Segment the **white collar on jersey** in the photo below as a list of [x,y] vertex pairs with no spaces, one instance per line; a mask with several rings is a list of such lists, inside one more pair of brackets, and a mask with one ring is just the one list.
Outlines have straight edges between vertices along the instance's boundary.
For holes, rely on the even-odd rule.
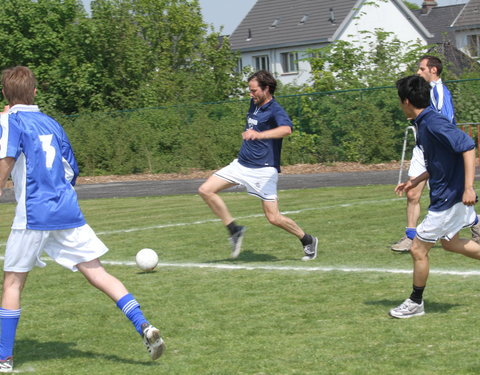
[[8,113],[15,113],[19,111],[30,112],[40,112],[40,111],[37,105],[33,105],[17,104],[10,108]]

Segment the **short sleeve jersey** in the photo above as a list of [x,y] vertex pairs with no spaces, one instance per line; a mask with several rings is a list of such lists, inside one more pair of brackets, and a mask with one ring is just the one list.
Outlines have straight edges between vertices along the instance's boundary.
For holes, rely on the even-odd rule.
[[429,174],[430,194],[430,203],[429,210],[434,211],[443,211],[448,209],[457,203],[462,201],[465,184],[465,177],[463,153],[475,148],[475,143],[467,134],[459,129],[439,113],[428,107],[421,112],[414,122],[418,129],[417,144],[424,153],[426,168]]
[[[280,172],[280,165],[282,142],[282,138],[278,139],[269,139],[261,140],[243,141],[240,151],[238,155],[238,160],[241,165],[251,168],[274,167]],[[251,100],[246,123],[245,130],[252,129],[256,131],[261,132],[283,126],[293,127],[292,122],[285,110],[281,106],[274,98],[261,107],[257,107],[253,101]]]
[[84,225],[85,220],[78,204],[77,196],[73,186],[78,175],[78,167],[69,141],[63,128],[52,118],[40,112],[37,106],[31,105],[14,105],[7,115],[1,115],[0,158],[11,157],[16,160],[11,176],[14,184],[15,195],[17,202],[16,212],[12,228],[17,229],[50,230],[70,229]]

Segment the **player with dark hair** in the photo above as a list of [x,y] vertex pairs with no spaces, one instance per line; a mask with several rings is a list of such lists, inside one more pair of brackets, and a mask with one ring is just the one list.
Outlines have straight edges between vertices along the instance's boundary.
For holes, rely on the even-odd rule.
[[152,359],[160,358],[165,346],[158,329],[152,326],[145,318],[139,304],[120,281],[105,270],[99,260],[108,250],[86,222],[79,206],[74,186],[79,171],[71,146],[63,128],[52,118],[42,113],[34,103],[36,92],[36,80],[30,69],[20,66],[2,71],[2,92],[10,106],[8,113],[0,115],[0,197],[10,174],[13,180],[17,207],[11,231],[6,246],[2,298],[0,312],[0,372],[13,372],[13,351],[17,326],[21,314],[20,299],[28,274],[34,266],[45,267],[40,257],[44,252],[61,265],[73,271],[80,271],[90,283],[111,298],[133,324],[145,343]]
[[268,221],[294,235],[301,241],[304,252],[302,260],[306,261],[316,259],[318,239],[306,233],[291,219],[281,214],[278,207],[277,188],[278,174],[280,170],[280,161],[282,142],[282,138],[291,134],[293,125],[288,115],[273,96],[276,88],[276,80],[269,72],[262,70],[250,76],[248,80],[251,99],[245,130],[242,134],[243,142],[237,159],[227,166],[213,174],[199,187],[199,193],[206,203],[221,220],[228,230],[232,247],[231,257],[236,258],[240,253],[243,239],[246,228],[236,223],[218,192],[236,185],[242,185],[246,187],[248,193],[261,199],[264,212]]
[[458,253],[474,259],[480,259],[480,245],[474,241],[460,238],[458,233],[461,229],[478,224],[478,218],[474,208],[477,198],[473,185],[475,172],[475,145],[472,139],[443,116],[430,107],[430,87],[423,77],[417,76],[409,76],[396,81],[402,109],[408,119],[412,119],[412,124],[417,127],[417,145],[422,151],[425,159],[426,171],[416,177],[398,185],[394,191],[399,195],[416,187],[419,183],[428,179],[430,184],[430,203],[427,215],[418,227],[410,251],[413,261],[413,290],[410,296],[400,305],[388,312],[393,318],[408,318],[424,314],[423,294],[429,274],[429,251],[439,239],[445,250]]
[[[429,102],[428,106],[443,116],[454,125],[456,125],[452,96],[449,90],[442,82],[440,75],[443,69],[442,61],[438,57],[430,55],[424,55],[419,59],[417,75],[422,77],[430,84]],[[426,185],[426,181],[422,181],[414,188],[410,189],[407,193],[407,207],[406,211],[407,221],[405,236],[396,243],[391,246],[391,250],[399,252],[409,252],[413,239],[416,234],[416,228],[421,209],[420,204],[421,195]],[[408,175],[412,179],[422,174],[426,169],[422,152],[419,147],[414,147]],[[473,239],[480,242],[480,226],[476,226],[471,228]]]

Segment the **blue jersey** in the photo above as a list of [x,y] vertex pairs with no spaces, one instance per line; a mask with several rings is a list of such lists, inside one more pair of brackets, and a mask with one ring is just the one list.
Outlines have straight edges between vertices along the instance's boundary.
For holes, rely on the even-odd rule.
[[427,170],[429,174],[430,194],[430,203],[429,210],[434,211],[443,211],[462,201],[465,185],[465,175],[463,153],[475,148],[475,143],[467,134],[459,129],[444,117],[429,107],[422,111],[418,117],[413,121],[418,130],[417,137],[417,144],[423,151]]
[[[278,139],[271,139],[243,141],[238,157],[238,160],[241,165],[251,168],[274,167],[280,172],[280,163],[282,143],[282,138]],[[245,130],[251,129],[260,132],[276,128],[279,126],[285,126],[294,127],[288,115],[278,102],[274,98],[259,108],[254,103],[252,99],[250,103]]]
[[431,98],[430,103],[430,107],[442,115],[449,120],[452,124],[456,125],[456,121],[455,116],[452,96],[450,92],[447,87],[443,84],[441,79],[437,80],[439,81],[433,82],[435,81],[430,82],[431,88],[430,94]]
[[76,193],[73,186],[78,175],[78,167],[71,146],[63,128],[52,118],[40,112],[36,105],[15,105],[10,109],[9,114],[1,116],[0,152],[0,158],[13,157],[16,161],[11,174],[17,203],[16,212],[12,229],[54,230],[74,228],[86,224],[78,203]]

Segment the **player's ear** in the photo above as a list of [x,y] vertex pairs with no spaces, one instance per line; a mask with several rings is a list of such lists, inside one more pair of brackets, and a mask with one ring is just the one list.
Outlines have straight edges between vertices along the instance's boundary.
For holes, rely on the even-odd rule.
[[37,90],[38,89],[34,88],[34,96],[38,95],[37,94]]

